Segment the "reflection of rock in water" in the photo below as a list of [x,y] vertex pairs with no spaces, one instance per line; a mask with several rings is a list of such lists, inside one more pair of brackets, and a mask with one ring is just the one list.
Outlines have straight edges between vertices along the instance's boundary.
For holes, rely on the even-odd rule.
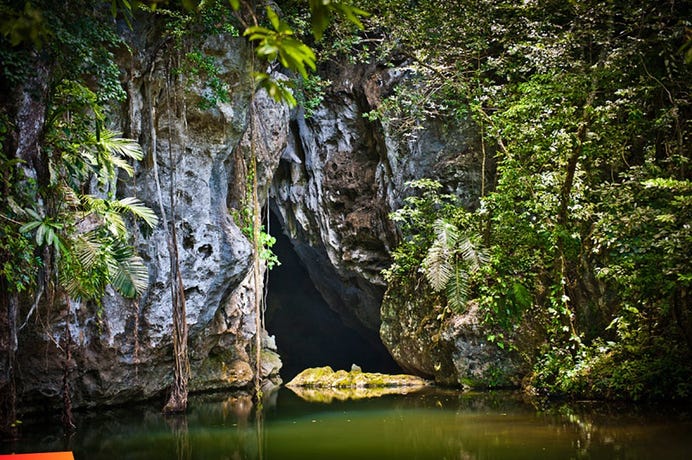
[[317,388],[299,387],[291,386],[290,389],[298,396],[304,400],[310,402],[330,403],[334,401],[338,401],[355,400],[381,397],[387,395],[406,395],[419,392],[423,387],[416,386],[396,387],[374,387],[352,388]]

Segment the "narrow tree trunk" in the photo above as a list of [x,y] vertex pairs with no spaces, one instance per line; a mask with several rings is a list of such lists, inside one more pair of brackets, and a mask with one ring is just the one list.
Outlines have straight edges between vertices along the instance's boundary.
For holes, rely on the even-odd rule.
[[262,297],[261,286],[262,288],[260,251],[261,211],[259,203],[258,190],[258,177],[257,160],[254,145],[254,112],[252,108],[253,100],[251,101],[250,118],[251,166],[252,182],[252,198],[253,220],[253,269],[254,291],[255,333],[255,365],[254,390],[258,403],[261,398],[261,337],[263,328],[262,321]]
[[188,334],[186,318],[186,309],[183,280],[180,271],[175,209],[176,205],[175,195],[176,177],[175,164],[172,152],[172,145],[173,137],[171,131],[172,122],[171,117],[171,101],[168,82],[166,86],[167,100],[168,123],[169,129],[168,150],[170,174],[169,179],[169,204],[171,216],[170,232],[167,232],[167,239],[170,262],[171,282],[171,292],[173,316],[174,380],[169,400],[163,409],[163,413],[172,413],[183,412],[187,409],[188,387],[190,372],[188,349]]
[[0,339],[2,358],[4,362],[1,363],[3,373],[0,377],[0,432],[4,438],[14,439],[18,437],[16,406],[16,386],[15,375],[16,353],[18,348],[17,333],[18,298],[17,293],[7,291],[5,279],[0,279],[0,285],[3,289],[2,302],[2,313],[6,315],[0,321]]
[[[582,119],[579,124],[576,135],[577,143],[573,150],[568,158],[565,170],[565,179],[561,187],[559,198],[559,207],[557,219],[557,229],[558,233],[557,242],[557,252],[555,260],[555,274],[559,277],[558,281],[562,287],[562,295],[563,299],[569,298],[567,289],[569,282],[569,277],[565,249],[565,242],[568,223],[569,209],[576,170],[583,152],[583,147],[588,127],[590,116],[589,112],[595,98],[595,91],[592,91],[589,95],[583,108]],[[576,337],[577,333],[572,312],[567,301],[563,302],[568,318],[568,324],[572,335]]]

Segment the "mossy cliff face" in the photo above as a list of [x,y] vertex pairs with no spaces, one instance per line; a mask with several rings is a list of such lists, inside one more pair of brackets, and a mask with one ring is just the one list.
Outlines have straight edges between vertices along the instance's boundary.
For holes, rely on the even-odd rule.
[[521,375],[518,357],[497,347],[486,338],[491,331],[481,324],[477,308],[472,303],[464,314],[453,314],[444,308],[444,299],[427,288],[424,280],[412,278],[409,283],[401,281],[389,286],[382,304],[382,322],[380,333],[383,342],[399,365],[408,372],[434,379],[439,384],[477,388],[519,386]]

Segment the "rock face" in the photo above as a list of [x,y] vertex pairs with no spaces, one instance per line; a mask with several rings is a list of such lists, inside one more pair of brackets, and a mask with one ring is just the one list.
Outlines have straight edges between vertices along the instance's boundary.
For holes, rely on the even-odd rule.
[[517,357],[502,350],[487,340],[488,330],[481,325],[480,316],[476,305],[472,303],[464,314],[449,314],[441,307],[443,300],[421,282],[416,290],[408,286],[390,285],[382,305],[382,325],[380,331],[383,342],[387,345],[394,358],[406,371],[425,376],[445,385],[477,388],[518,386],[520,371]]
[[[287,141],[288,110],[259,92],[251,108],[249,50],[242,39],[221,36],[196,45],[215,60],[222,78],[232,88],[231,101],[207,110],[199,108],[200,95],[208,91],[203,81],[180,82],[173,77],[170,58],[148,34],[133,32],[131,48],[139,53],[123,57],[123,68],[130,70],[126,76],[128,99],[119,122],[127,136],[140,140],[146,159],[136,166],[135,180],[124,181],[120,192],[138,197],[177,230],[181,274],[185,290],[192,380],[190,390],[246,387],[253,379],[251,351],[255,329],[253,302],[255,286],[251,274],[251,244],[231,214],[234,206],[238,215],[245,204],[251,139],[258,157],[259,182],[265,193]],[[69,329],[72,355],[66,366],[74,406],[112,404],[155,396],[166,389],[172,380],[171,310],[171,271],[165,230],[162,225],[146,233],[135,228],[136,246],[149,268],[149,288],[138,302],[127,301],[111,291],[103,300],[102,309],[95,315],[94,306],[75,302],[62,312],[54,312],[48,327],[22,333],[24,355],[17,359],[22,363],[23,401],[42,401],[45,396],[55,403],[62,390],[63,357]],[[280,364],[271,338],[264,336],[263,378],[277,378]],[[254,116],[253,140],[249,128],[250,116]],[[176,201],[171,208],[170,196]]]
[[293,136],[272,184],[271,193],[272,204],[316,285],[333,310],[339,312],[346,321],[377,331],[380,323],[380,305],[386,288],[380,272],[390,264],[390,254],[399,236],[388,215],[398,208],[407,194],[406,182],[424,177],[440,179],[452,191],[472,202],[480,193],[480,159],[470,152],[476,141],[469,126],[444,127],[442,123],[430,123],[414,135],[405,137],[391,128],[367,119],[364,115],[377,107],[381,99],[390,93],[405,73],[402,69],[381,69],[375,66],[346,66],[332,70],[333,86],[327,93],[321,106],[307,120],[300,111],[294,115],[291,126]]
[[406,182],[422,178],[433,178],[443,183],[445,193],[453,193],[470,207],[477,205],[481,187],[481,148],[477,132],[471,124],[449,123],[439,120],[424,121],[417,129],[405,132],[396,120],[381,122],[371,121],[364,115],[376,108],[410,72],[406,67],[348,66],[331,69],[330,79],[335,82],[325,96],[322,106],[307,121],[300,112],[293,116],[292,131],[294,137],[272,183],[271,195],[272,203],[315,285],[329,304],[344,320],[367,330],[379,330],[381,339],[397,363],[406,371],[432,378],[443,384],[475,386],[517,384],[517,367],[515,361],[485,339],[486,334],[474,312],[439,320],[439,299],[420,290],[409,292],[385,284],[379,272],[390,264],[390,253],[399,236],[388,217],[389,213],[399,208],[410,192]]

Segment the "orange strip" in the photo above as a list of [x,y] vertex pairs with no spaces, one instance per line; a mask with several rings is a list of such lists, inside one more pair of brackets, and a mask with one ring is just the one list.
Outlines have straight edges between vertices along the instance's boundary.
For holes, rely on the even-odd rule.
[[0,455],[0,460],[74,460],[73,452],[50,452],[48,453],[40,453],[20,454]]

